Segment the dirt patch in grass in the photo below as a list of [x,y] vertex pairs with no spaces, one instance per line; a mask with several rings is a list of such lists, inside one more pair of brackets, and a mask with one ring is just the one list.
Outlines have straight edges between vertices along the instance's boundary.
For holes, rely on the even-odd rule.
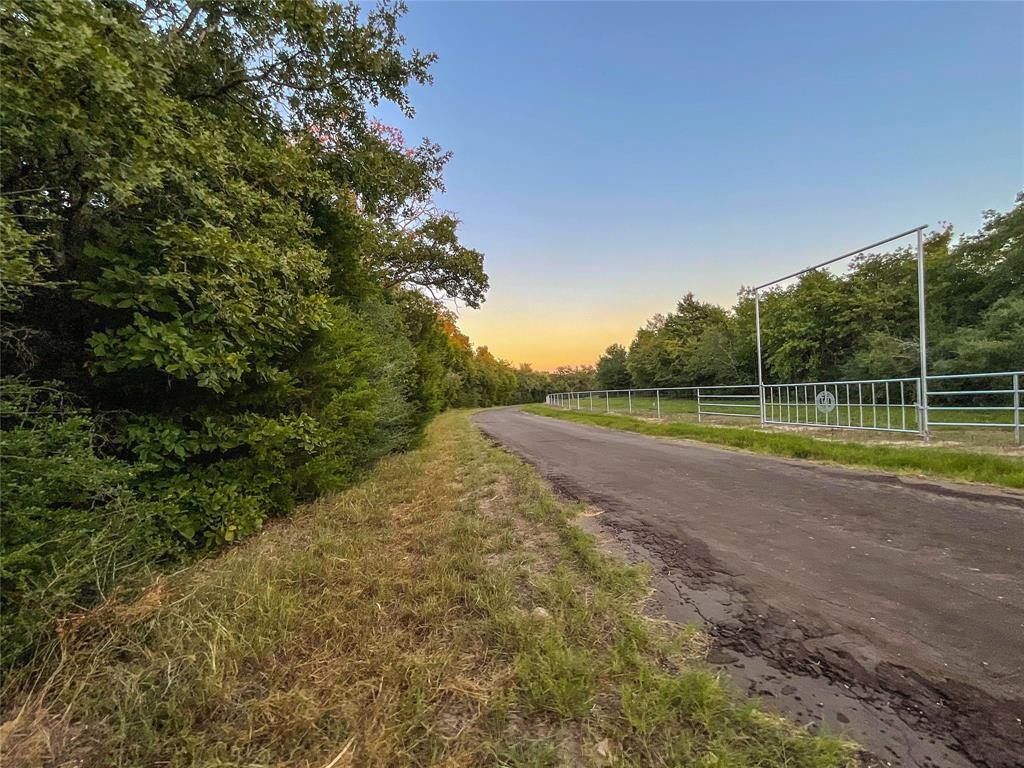
[[107,603],[68,625],[57,646],[7,683],[1,740],[4,765],[98,765],[503,766],[607,765],[842,766],[851,762],[851,745],[810,734],[734,698],[699,659],[705,641],[692,629],[645,619],[639,609],[650,588],[644,573],[600,552],[592,537],[570,523],[581,507],[554,499],[531,468],[484,441],[463,412],[436,419],[422,449],[384,461],[360,487],[309,506],[225,554],[162,579],[132,604]]

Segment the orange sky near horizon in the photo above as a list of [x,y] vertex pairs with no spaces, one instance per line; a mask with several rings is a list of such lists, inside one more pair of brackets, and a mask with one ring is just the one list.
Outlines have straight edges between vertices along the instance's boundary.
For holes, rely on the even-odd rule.
[[[458,323],[460,330],[469,337],[473,347],[486,346],[495,356],[514,364],[529,363],[535,370],[550,371],[559,366],[593,364],[610,344],[619,343],[627,348],[636,331],[652,315],[658,312],[670,312],[674,307],[674,301],[670,300],[655,308],[644,308],[636,306],[606,307],[573,307],[570,312],[565,305],[525,309],[520,306],[506,306],[500,291],[492,288],[489,298],[480,310],[464,309],[459,311]],[[575,319],[566,322],[567,315]]]

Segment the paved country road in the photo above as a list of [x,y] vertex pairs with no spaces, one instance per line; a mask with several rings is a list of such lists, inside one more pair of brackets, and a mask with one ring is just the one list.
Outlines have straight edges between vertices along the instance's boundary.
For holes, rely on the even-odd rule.
[[703,618],[717,646],[711,657],[776,709],[805,722],[821,721],[858,739],[882,765],[1024,766],[1024,496],[987,487],[919,480],[724,450],[692,442],[654,438],[545,418],[510,408],[485,411],[473,417],[482,432],[534,465],[562,493],[598,506],[595,531],[629,557],[653,563],[659,604],[669,618]]

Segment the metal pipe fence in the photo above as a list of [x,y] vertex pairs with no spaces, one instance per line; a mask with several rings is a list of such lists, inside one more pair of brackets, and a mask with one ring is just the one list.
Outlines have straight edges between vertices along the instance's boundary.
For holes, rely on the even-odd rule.
[[762,425],[808,427],[917,434],[926,439],[933,430],[994,429],[1010,430],[1016,443],[1021,445],[1024,402],[1024,371],[928,376],[926,383],[919,377],[808,382],[607,390],[553,393],[545,398],[548,405],[571,409],[646,416],[658,419],[695,417],[696,422],[723,418],[757,419]]

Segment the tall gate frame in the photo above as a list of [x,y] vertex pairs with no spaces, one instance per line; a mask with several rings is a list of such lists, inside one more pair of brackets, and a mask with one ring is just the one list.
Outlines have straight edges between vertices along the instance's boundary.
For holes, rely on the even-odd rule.
[[762,425],[769,422],[766,409],[766,387],[763,376],[762,348],[760,318],[760,292],[779,283],[808,273],[849,258],[860,255],[869,250],[912,235],[916,235],[916,253],[917,269],[920,371],[917,381],[918,397],[918,431],[925,440],[929,439],[926,310],[924,254],[923,249],[923,232],[927,229],[927,225],[922,225],[859,248],[785,276],[754,287],[757,366],[757,381],[760,404],[760,420]]

